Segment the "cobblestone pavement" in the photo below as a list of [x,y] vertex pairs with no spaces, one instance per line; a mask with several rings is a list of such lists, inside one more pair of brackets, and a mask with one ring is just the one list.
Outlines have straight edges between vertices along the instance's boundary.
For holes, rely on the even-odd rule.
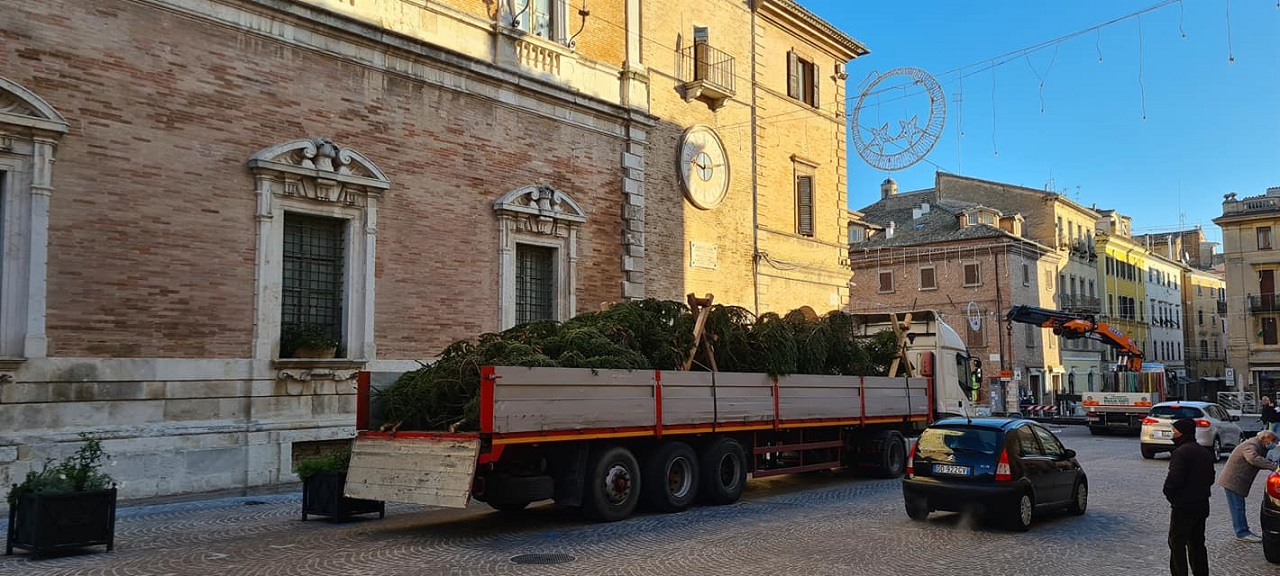
[[[745,498],[734,506],[696,508],[681,515],[641,515],[612,525],[587,523],[568,511],[544,506],[511,518],[479,506],[469,510],[434,510],[389,504],[387,518],[338,523],[300,520],[300,495],[292,494],[120,508],[116,551],[30,560],[22,553],[0,558],[0,576],[109,575],[342,575],[399,576],[456,575],[653,575],[736,574],[815,575],[906,574],[1061,575],[1167,573],[1166,508],[1160,490],[1168,460],[1143,461],[1134,438],[1092,437],[1081,427],[1065,427],[1060,434],[1067,446],[1077,450],[1091,480],[1091,505],[1085,516],[1051,516],[1037,520],[1029,533],[1013,533],[977,526],[954,514],[936,513],[925,523],[910,522],[904,511],[898,481],[865,479],[833,474],[753,481]],[[1212,571],[1218,574],[1278,574],[1280,567],[1265,563],[1260,545],[1232,540],[1224,496],[1216,488],[1208,533]],[[524,554],[568,554],[574,560],[556,565],[516,564],[511,558]],[[1263,474],[1249,497],[1250,524],[1256,531]]]

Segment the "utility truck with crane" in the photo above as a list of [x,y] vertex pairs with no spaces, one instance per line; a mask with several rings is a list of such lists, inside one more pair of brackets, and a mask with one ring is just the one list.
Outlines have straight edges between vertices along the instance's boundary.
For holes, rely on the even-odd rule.
[[[973,364],[959,335],[930,310],[901,314],[855,314],[860,338],[892,330],[901,345],[887,376],[738,373],[687,370],[624,370],[581,368],[486,366],[481,369],[478,432],[379,431],[369,419],[369,373],[360,374],[356,437],[345,487],[346,496],[460,508],[476,498],[501,511],[515,511],[542,500],[582,509],[590,517],[604,522],[627,518],[641,502],[660,512],[679,512],[694,503],[729,504],[740,498],[747,478],[806,472],[850,466],[890,478],[903,474],[908,456],[905,439],[941,416],[968,415]],[[704,324],[700,318],[694,330],[696,346],[710,346],[709,339],[700,339]],[[705,315],[705,304],[690,296],[691,309]]]
[[1007,314],[1007,320],[1051,329],[1054,335],[1070,339],[1084,338],[1100,342],[1115,350],[1118,359],[1112,371],[1103,375],[1100,390],[1083,392],[1081,402],[1086,411],[1086,422],[1092,434],[1097,435],[1112,432],[1138,433],[1147,414],[1152,406],[1164,400],[1165,392],[1165,374],[1161,365],[1150,365],[1144,369],[1142,350],[1131,338],[1118,329],[1092,316],[1030,306],[1014,306]]

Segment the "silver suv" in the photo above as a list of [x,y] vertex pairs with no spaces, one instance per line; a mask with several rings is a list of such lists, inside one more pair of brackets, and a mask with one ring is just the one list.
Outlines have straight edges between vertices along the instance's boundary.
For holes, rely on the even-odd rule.
[[1241,428],[1237,423],[1240,417],[1231,415],[1218,404],[1199,401],[1171,401],[1157,404],[1151,408],[1147,417],[1143,419],[1140,435],[1141,451],[1144,458],[1151,459],[1161,452],[1170,452],[1173,448],[1173,422],[1180,419],[1188,418],[1196,420],[1196,441],[1201,445],[1211,449],[1214,454],[1215,461],[1220,460],[1222,451],[1234,448],[1242,439]]

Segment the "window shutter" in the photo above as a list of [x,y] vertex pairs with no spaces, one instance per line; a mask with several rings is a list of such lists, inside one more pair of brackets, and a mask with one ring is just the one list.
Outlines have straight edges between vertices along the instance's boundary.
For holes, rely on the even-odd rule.
[[812,86],[812,101],[809,103],[815,108],[820,108],[820,98],[819,94],[820,76],[818,72],[819,68],[815,61],[815,63],[810,65],[809,75]]
[[800,88],[798,78],[798,68],[799,64],[797,54],[793,51],[788,51],[787,56],[788,90],[788,96],[794,98],[800,98]]
[[797,232],[802,235],[807,236],[814,236],[813,211],[813,201],[812,176],[797,176]]

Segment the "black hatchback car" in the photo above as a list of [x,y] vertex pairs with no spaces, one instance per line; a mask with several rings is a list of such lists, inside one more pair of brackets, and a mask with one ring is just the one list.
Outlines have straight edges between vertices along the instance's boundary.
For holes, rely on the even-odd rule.
[[1280,563],[1280,470],[1271,473],[1267,479],[1265,492],[1262,502],[1261,521],[1264,555],[1269,562]]
[[1052,432],[1031,420],[949,418],[939,421],[923,431],[911,451],[903,484],[906,511],[912,520],[925,520],[931,511],[977,512],[988,518],[1002,521],[1015,530],[1026,530],[1030,526],[1034,511],[1066,507],[1072,514],[1084,514],[1088,501],[1088,486],[1086,474],[1076,459],[1074,451],[1066,448]]

